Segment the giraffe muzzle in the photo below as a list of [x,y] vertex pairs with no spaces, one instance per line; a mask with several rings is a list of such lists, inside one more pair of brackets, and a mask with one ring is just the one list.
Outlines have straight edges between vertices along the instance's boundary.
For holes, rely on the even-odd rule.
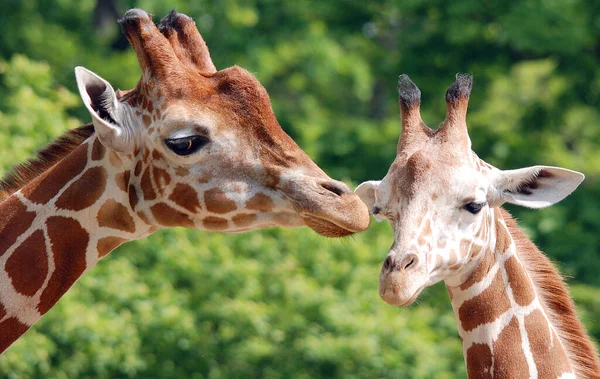
[[379,291],[380,297],[387,303],[394,306],[407,306],[413,303],[427,284],[427,277],[426,272],[423,268],[427,265],[423,265],[417,254],[409,253],[399,257],[395,254],[389,254],[383,264],[380,276]]

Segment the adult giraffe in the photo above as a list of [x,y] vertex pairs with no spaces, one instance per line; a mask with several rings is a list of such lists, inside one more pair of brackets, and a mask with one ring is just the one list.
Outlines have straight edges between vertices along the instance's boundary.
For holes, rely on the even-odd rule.
[[506,202],[533,208],[546,207],[561,200],[574,190],[585,177],[580,173],[556,167],[536,166],[516,170],[502,171],[484,162],[472,151],[466,125],[467,106],[472,84],[472,76],[459,74],[446,93],[447,111],[446,119],[436,131],[425,125],[420,116],[420,92],[405,74],[400,77],[398,89],[402,120],[402,132],[398,145],[397,156],[383,180],[362,183],[356,190],[375,217],[388,220],[394,229],[394,242],[382,267],[379,290],[380,296],[391,305],[410,305],[425,287],[444,280],[449,293],[456,318],[469,378],[599,378],[600,372],[596,351],[576,315],[573,302],[561,277],[548,259],[523,233],[501,205]]
[[137,54],[143,75],[133,91],[115,93],[109,83],[84,68],[75,69],[80,94],[94,122],[70,132],[39,153],[36,160],[20,166],[0,184],[0,353],[4,350],[50,309],[80,276],[121,243],[145,237],[159,228],[177,226],[229,232],[238,232],[278,225],[290,227],[307,225],[324,236],[342,236],[366,229],[370,222],[367,208],[345,184],[331,179],[306,155],[280,127],[272,110],[267,92],[251,74],[237,66],[217,72],[208,51],[191,18],[172,11],[157,27],[146,12],[133,8],[118,21]]

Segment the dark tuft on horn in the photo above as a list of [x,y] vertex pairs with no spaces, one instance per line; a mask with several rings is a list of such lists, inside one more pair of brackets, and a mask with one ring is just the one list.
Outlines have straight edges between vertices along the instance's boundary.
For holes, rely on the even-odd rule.
[[210,57],[210,53],[206,44],[199,32],[193,19],[185,14],[177,12],[175,9],[162,19],[158,25],[158,30],[166,37],[178,58],[181,63],[190,68],[196,69],[205,73],[215,73],[216,69]]
[[448,89],[446,93],[446,101],[450,103],[455,103],[463,99],[468,99],[472,88],[473,78],[472,74],[462,73],[456,73],[456,80]]
[[408,108],[416,104],[420,104],[421,98],[421,92],[418,88],[410,79],[408,75],[403,74],[399,76],[398,83],[398,92],[400,105],[404,108]]
[[188,16],[184,14],[180,13],[174,8],[169,14],[162,18],[158,26],[159,31],[163,32],[168,29],[182,29],[182,24],[177,20],[180,18],[184,18],[191,21],[192,19]]
[[122,31],[126,34],[129,26],[135,24],[139,22],[141,18],[152,19],[152,15],[141,9],[137,8],[134,8],[127,11],[118,21],[118,22],[121,27]]

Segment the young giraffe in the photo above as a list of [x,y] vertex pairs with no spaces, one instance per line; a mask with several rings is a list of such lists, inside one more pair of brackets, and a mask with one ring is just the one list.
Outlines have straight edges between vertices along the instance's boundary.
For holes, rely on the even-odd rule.
[[4,350],[51,308],[79,277],[120,244],[147,236],[159,228],[177,226],[228,232],[239,232],[279,225],[289,227],[307,225],[324,236],[342,236],[366,229],[370,223],[368,209],[345,184],[331,179],[306,155],[280,127],[272,110],[267,92],[251,74],[237,66],[217,72],[205,44],[190,17],[173,12],[155,26],[147,12],[133,8],[118,21],[137,54],[142,70],[142,78],[133,91],[115,93],[109,83],[84,68],[75,69],[80,94],[94,122],[72,131],[38,154],[38,160],[16,167],[16,172],[0,183],[0,353]]
[[561,277],[549,260],[523,233],[501,205],[506,202],[533,208],[546,207],[561,200],[574,190],[585,177],[580,173],[556,167],[536,166],[516,170],[502,171],[484,162],[472,151],[466,125],[467,104],[472,84],[472,76],[459,74],[446,93],[447,111],[446,119],[436,131],[425,125],[420,116],[420,91],[405,74],[400,77],[398,88],[402,120],[402,132],[396,158],[383,180],[362,183],[356,190],[376,218],[389,220],[394,230],[394,240],[381,271],[379,292],[382,299],[392,305],[410,306],[424,288],[444,279],[456,317],[469,378],[598,378],[600,373],[596,351],[576,315],[573,302]]

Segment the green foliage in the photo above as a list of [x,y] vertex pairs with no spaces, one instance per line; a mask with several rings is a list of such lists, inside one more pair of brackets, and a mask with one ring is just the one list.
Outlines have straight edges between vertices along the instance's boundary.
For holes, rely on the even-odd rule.
[[[431,303],[433,293],[420,305],[405,309],[387,307],[377,296],[377,281],[381,260],[391,237],[390,227],[379,223],[359,239],[327,240],[308,230],[272,230],[241,235],[212,234],[181,229],[161,231],[149,239],[125,245],[96,267],[94,273],[86,276],[23,338],[0,358],[0,372],[30,377],[152,377],[167,378],[192,376],[218,378],[245,377],[371,377],[450,378],[464,371],[462,353],[453,316],[448,310],[449,302],[441,287],[435,290],[446,304],[441,315]],[[372,255],[372,248],[382,253]]]
[[[573,279],[573,294],[591,334],[599,339],[600,231],[600,67],[597,62],[600,37],[600,2],[590,0],[456,1],[396,0],[358,1],[249,1],[123,0],[117,3],[120,12],[137,5],[160,17],[175,8],[194,17],[219,69],[236,63],[254,72],[268,90],[281,125],[332,176],[354,182],[383,177],[394,157],[400,128],[395,78],[407,72],[423,91],[422,118],[433,127],[444,118],[444,93],[457,71],[469,71],[475,76],[468,121],[474,149],[484,160],[505,169],[537,164],[560,165],[586,173],[585,183],[562,204],[540,211],[512,209],[538,245]],[[159,232],[148,239],[124,245],[93,269],[31,330],[0,357],[0,376],[9,378],[138,377],[266,377],[356,377],[445,378],[464,377],[464,365],[453,315],[443,285],[426,290],[419,304],[408,309],[387,307],[377,296],[378,271],[392,239],[389,226],[377,223],[368,232],[340,241],[323,239],[308,230],[270,230],[241,235],[226,235],[177,229]],[[0,1],[0,175],[59,134],[90,119],[76,94],[72,67],[83,64],[122,89],[133,87],[140,74],[133,50],[117,50],[112,47],[120,34],[116,22],[93,25],[97,1],[50,0]]]

